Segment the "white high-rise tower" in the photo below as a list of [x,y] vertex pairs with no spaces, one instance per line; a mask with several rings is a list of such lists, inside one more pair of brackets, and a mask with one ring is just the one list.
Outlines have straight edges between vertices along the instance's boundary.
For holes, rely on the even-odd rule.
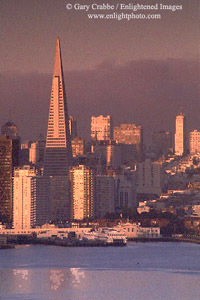
[[176,124],[175,141],[175,154],[179,156],[181,156],[185,154],[186,152],[186,120],[185,115],[181,112],[180,114],[176,116]]

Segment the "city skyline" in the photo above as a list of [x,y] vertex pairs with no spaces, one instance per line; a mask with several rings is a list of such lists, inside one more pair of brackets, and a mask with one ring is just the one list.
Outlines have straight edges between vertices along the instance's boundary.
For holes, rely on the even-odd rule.
[[171,1],[153,0],[132,1],[128,0],[89,0],[77,2],[73,0],[0,0],[0,54],[0,125],[1,129],[0,144],[0,249],[4,249],[0,263],[1,282],[0,286],[1,296],[7,299],[18,298],[43,299],[137,299],[194,299],[199,293],[198,277],[200,269],[196,247],[200,246],[200,145],[199,24],[199,0],[175,0]]
[[[182,0],[183,10],[172,14],[167,11],[163,16],[162,20],[138,21],[119,21],[97,22],[87,20],[85,14],[73,11],[69,12],[65,7],[66,3],[62,1],[58,4],[52,0],[46,8],[47,17],[44,18],[44,1],[38,6],[32,2],[28,4],[23,1],[18,6],[12,1],[1,1],[2,20],[2,33],[4,42],[1,46],[2,55],[8,54],[6,59],[1,61],[0,83],[1,87],[0,94],[2,100],[1,126],[8,120],[13,121],[19,128],[19,133],[23,140],[30,139],[36,139],[39,134],[46,135],[46,121],[39,121],[48,119],[49,90],[51,83],[51,77],[55,38],[59,35],[62,41],[67,93],[70,115],[77,117],[79,135],[88,138],[91,116],[106,115],[112,115],[114,122],[114,127],[123,123],[133,123],[144,128],[144,142],[149,143],[148,135],[159,127],[162,130],[169,130],[173,132],[175,118],[181,104],[187,116],[189,131],[200,128],[200,122],[198,118],[199,100],[199,64],[198,41],[199,34],[198,19],[198,1],[193,1],[192,5]],[[14,12],[23,20],[16,24],[13,18]],[[13,36],[14,25],[19,31],[18,37]],[[49,22],[54,15],[55,27]],[[56,8],[59,18],[55,16],[53,8]],[[40,27],[40,33],[36,36],[36,30]],[[31,18],[26,18],[31,12]]]

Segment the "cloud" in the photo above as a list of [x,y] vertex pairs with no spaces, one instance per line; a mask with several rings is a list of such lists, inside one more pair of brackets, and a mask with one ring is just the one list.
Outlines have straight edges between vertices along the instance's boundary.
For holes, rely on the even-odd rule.
[[[196,61],[188,61],[182,60],[170,59],[163,61],[148,60],[138,61],[131,61],[124,65],[117,65],[112,61],[107,61],[98,66],[93,70],[86,70],[65,72],[65,81],[69,113],[78,118],[78,123],[79,135],[89,138],[90,130],[90,119],[92,115],[104,115],[111,114],[114,120],[115,125],[123,123],[134,123],[144,127],[146,141],[149,142],[151,135],[154,130],[174,130],[174,124],[175,116],[179,111],[179,107],[182,106],[188,120],[188,129],[192,131],[195,127],[200,130],[200,122],[199,113],[200,109],[199,92],[199,63]],[[48,74],[30,73],[26,74],[12,73],[0,73],[0,99],[1,107],[0,114],[1,126],[9,119],[15,122],[23,139],[35,139],[41,131],[45,136],[46,132],[51,88],[51,79],[52,75]]]

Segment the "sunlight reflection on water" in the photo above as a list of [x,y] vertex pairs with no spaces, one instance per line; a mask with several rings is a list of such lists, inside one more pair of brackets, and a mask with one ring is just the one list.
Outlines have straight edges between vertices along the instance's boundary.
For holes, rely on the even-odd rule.
[[[27,248],[25,247],[19,247],[17,251],[0,252],[0,299],[10,300],[14,299],[27,300],[67,299],[68,300],[120,300],[124,299],[129,300],[199,300],[200,290],[199,282],[200,276],[200,261],[199,246],[195,245],[161,244],[154,245],[146,244],[140,244],[135,247],[131,245],[126,248],[111,248],[107,249],[99,248],[83,248],[85,249],[36,246]],[[136,262],[140,262],[139,267]]]

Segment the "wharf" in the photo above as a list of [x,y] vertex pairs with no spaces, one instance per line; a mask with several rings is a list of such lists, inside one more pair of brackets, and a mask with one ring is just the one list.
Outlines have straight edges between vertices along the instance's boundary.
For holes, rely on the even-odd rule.
[[65,239],[67,240],[51,239],[41,239],[35,238],[37,239],[32,240],[31,244],[38,244],[49,245],[53,245],[67,247],[99,247],[118,246],[125,246],[127,245],[120,241],[118,242],[108,243],[104,241],[94,240],[95,241],[87,240],[76,240],[78,239],[71,240]]
[[0,244],[0,249],[11,249],[15,248],[15,245],[11,244]]
[[133,242],[144,242],[142,243],[151,242],[184,242],[200,244],[200,238],[198,237],[188,237],[182,236],[184,237],[169,237],[153,238],[129,238],[128,241]]

